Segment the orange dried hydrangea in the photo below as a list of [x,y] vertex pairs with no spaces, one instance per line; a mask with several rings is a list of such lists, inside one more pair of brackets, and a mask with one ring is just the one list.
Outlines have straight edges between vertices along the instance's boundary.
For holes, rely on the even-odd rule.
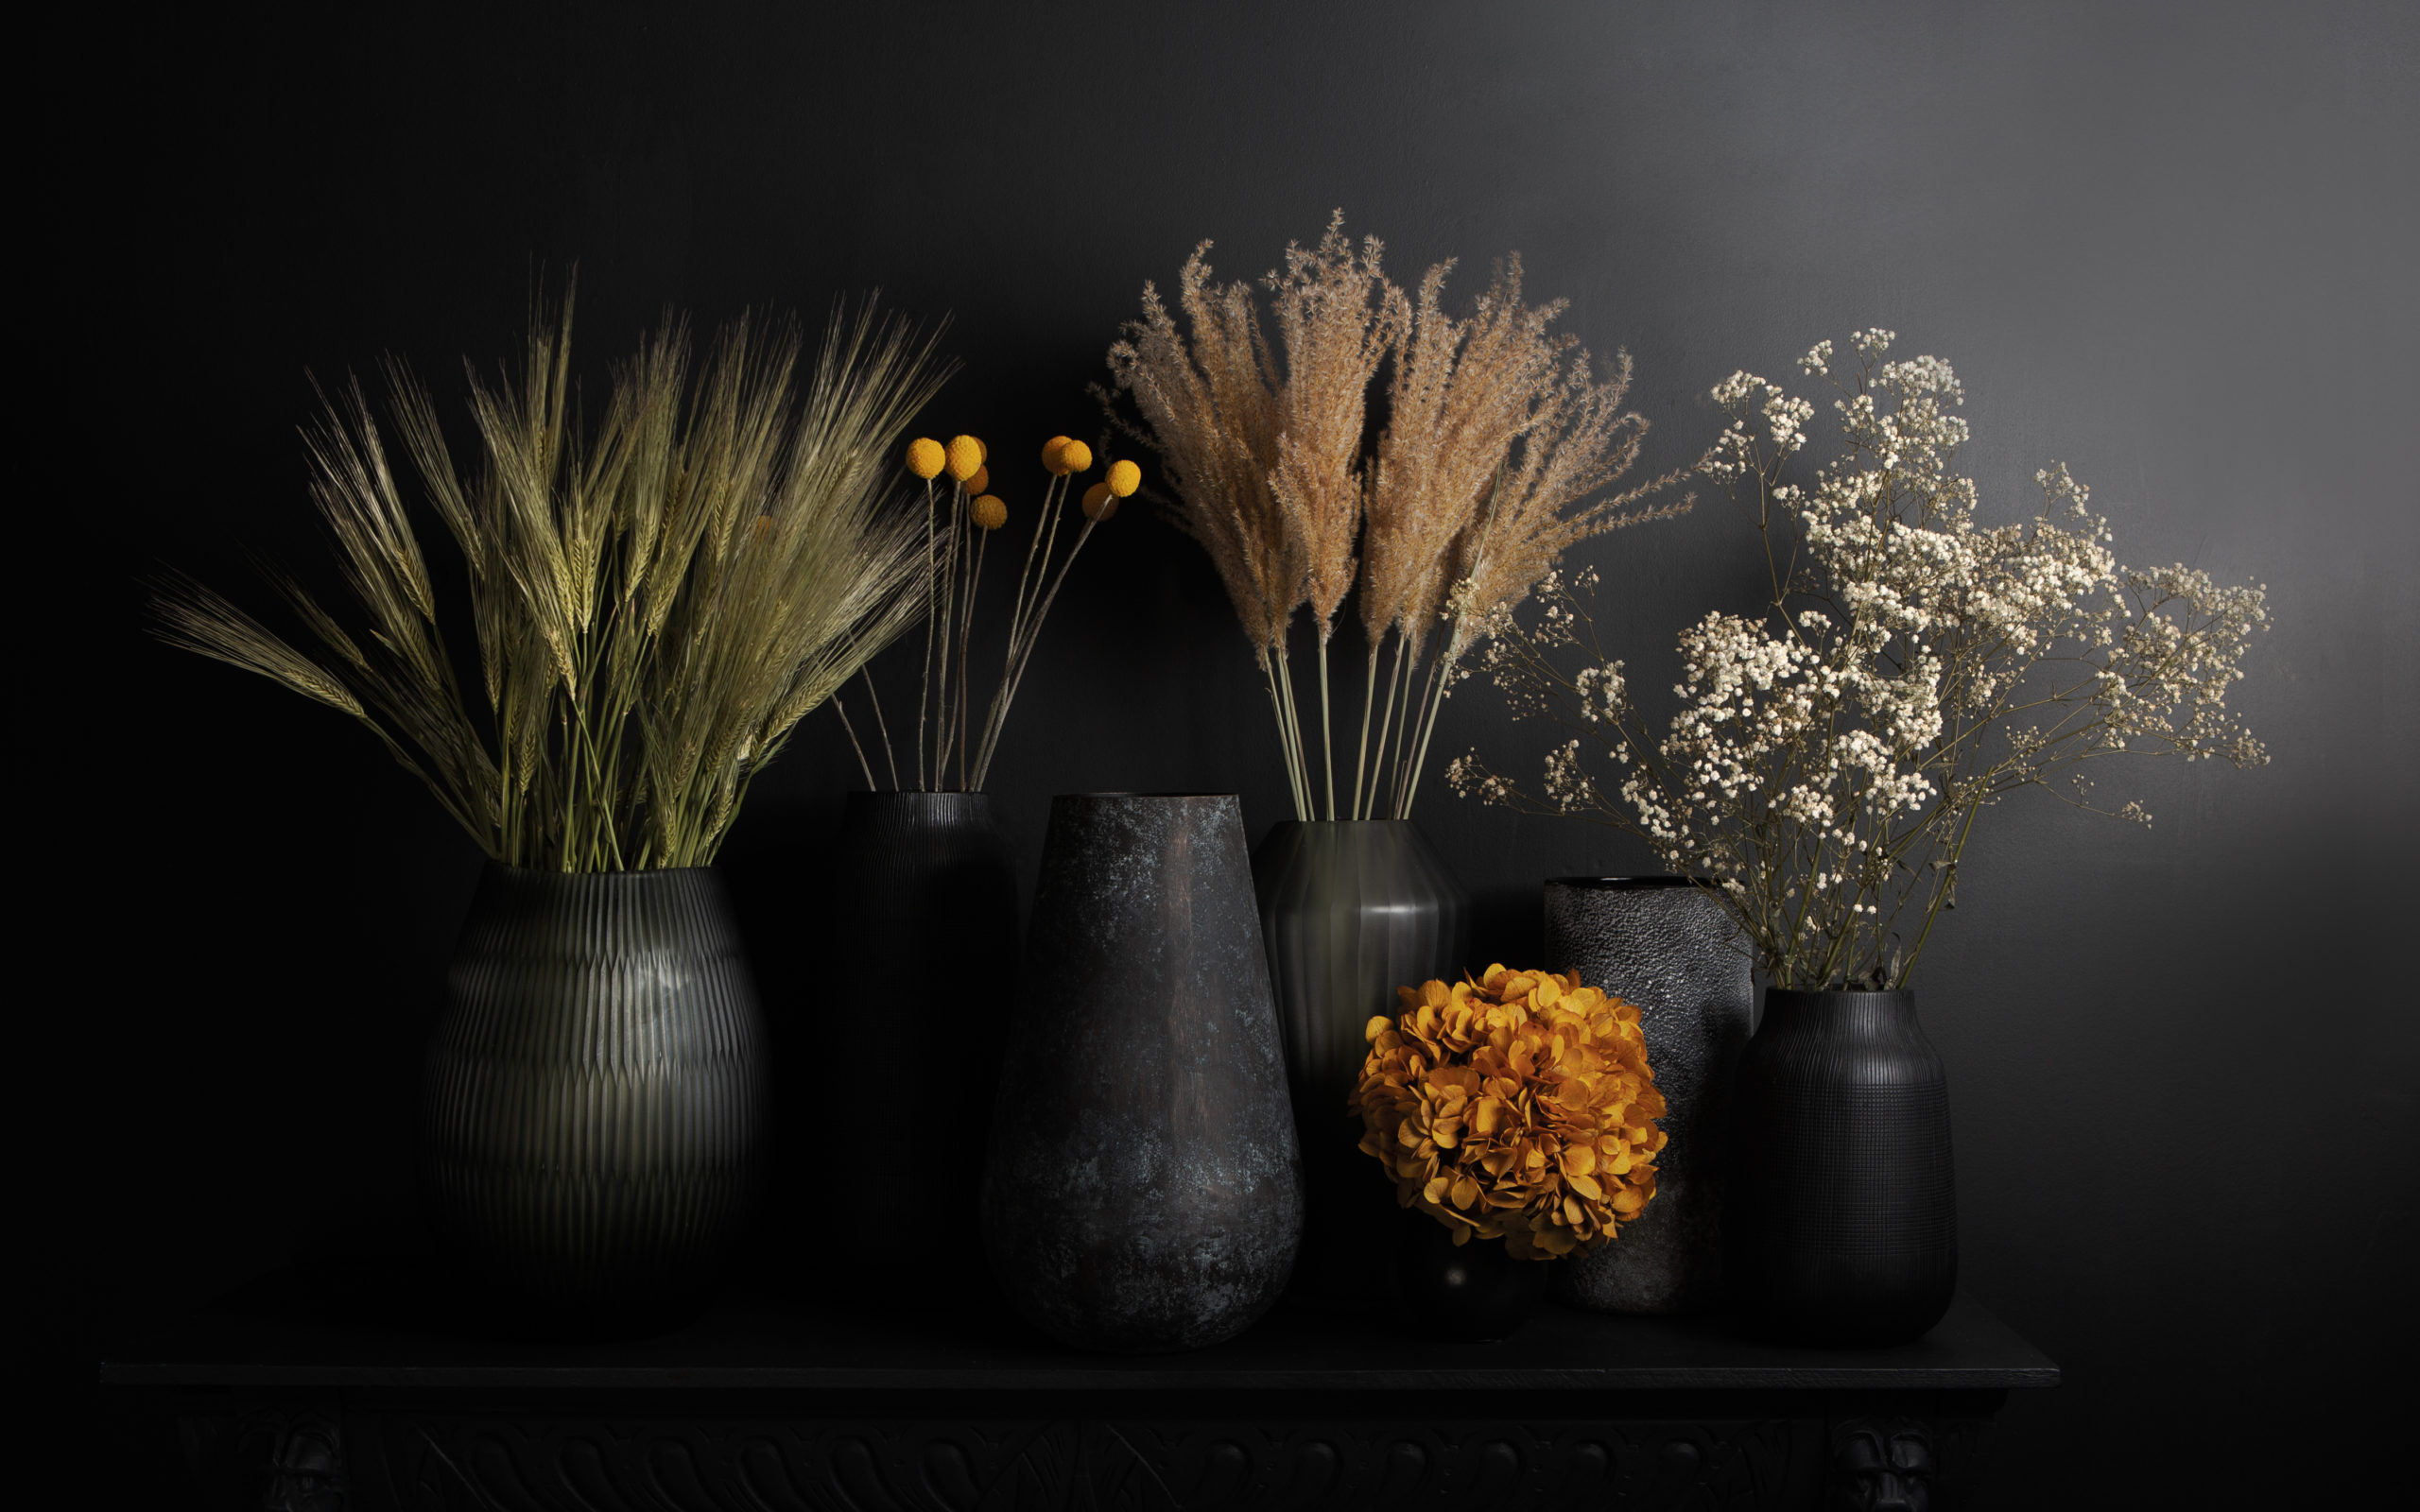
[[1364,1122],[1360,1149],[1377,1159],[1395,1181],[1401,1205],[1419,1208],[1453,1230],[1456,1244],[1502,1238],[1514,1258],[1538,1260],[1588,1253],[1616,1237],[1619,1224],[1636,1218],[1656,1191],[1654,1159],[1667,1138],[1654,1122],[1666,1109],[1648,1063],[1637,1006],[1565,974],[1510,971],[1499,963],[1474,980],[1397,989],[1405,1011],[1399,1018],[1373,1017],[1365,1031],[1371,1046],[1352,1104]]

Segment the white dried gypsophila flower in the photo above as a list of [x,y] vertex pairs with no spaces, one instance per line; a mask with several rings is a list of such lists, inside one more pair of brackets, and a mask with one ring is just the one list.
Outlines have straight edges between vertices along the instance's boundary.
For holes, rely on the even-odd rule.
[[[1483,664],[1519,711],[1553,713],[1625,769],[1616,795],[1595,785],[1576,737],[1546,758],[1542,812],[1586,812],[1641,834],[1667,863],[1714,881],[1777,985],[1900,981],[1920,952],[1935,911],[1954,905],[1957,863],[1975,814],[2017,787],[2075,779],[2074,802],[2094,808],[2076,764],[2106,753],[2152,751],[2256,765],[2268,757],[2225,701],[2252,636],[2270,625],[2263,587],[2224,587],[2194,568],[2126,569],[2109,550],[2113,533],[2063,463],[2036,473],[2043,503],[2030,520],[1980,525],[1978,490],[1954,460],[1970,435],[1957,373],[1935,356],[1885,361],[1893,334],[1875,327],[1849,337],[1858,368],[1836,377],[1831,341],[1809,348],[1801,369],[1832,380],[1842,450],[1803,484],[1782,482],[1780,471],[1806,443],[1812,404],[1743,369],[1712,390],[1729,423],[1700,471],[1753,498],[1778,594],[1762,618],[1711,613],[1682,634],[1678,707],[1659,739],[1645,738],[1621,662],[1595,656],[1565,676],[1547,654],[1595,646],[1588,612],[1561,577],[1548,580],[1534,628],[1506,615]],[[1532,800],[1468,757],[1458,763],[1458,793],[1520,807]],[[2104,811],[2147,825],[2140,803]]]

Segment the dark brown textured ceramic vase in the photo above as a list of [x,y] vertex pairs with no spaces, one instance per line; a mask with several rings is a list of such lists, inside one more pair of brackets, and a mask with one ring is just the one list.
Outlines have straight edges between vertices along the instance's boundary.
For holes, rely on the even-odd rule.
[[1300,1163],[1238,806],[1235,796],[1066,795],[1054,799],[1013,1016],[1000,1040],[1006,1051],[981,1199],[982,1235],[995,1282],[1025,1318],[1064,1343],[1100,1351],[1156,1352],[1209,1346],[1244,1330],[1275,1301],[1294,1260],[1303,1223]]
[[501,1314],[552,1332],[612,1334],[671,1324],[708,1298],[748,1217],[766,1103],[763,1029],[753,983],[719,878],[703,868],[569,875],[490,865],[448,972],[445,1008],[429,1048],[423,1100],[424,1182],[431,1216],[444,1243]]
[[1955,1295],[1957,1258],[1951,1137],[1944,1065],[1920,1028],[1911,991],[1811,991],[1771,989],[1766,996],[1763,1018],[1740,1058],[1735,1098],[1728,1258],[1737,1297],[1762,1332],[1794,1341],[1828,1345],[1886,1345],[1913,1339],[1938,1323]]

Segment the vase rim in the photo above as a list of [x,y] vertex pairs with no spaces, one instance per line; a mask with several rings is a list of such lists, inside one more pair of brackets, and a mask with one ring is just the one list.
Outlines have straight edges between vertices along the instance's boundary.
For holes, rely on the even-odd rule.
[[1685,875],[1668,873],[1631,875],[1578,875],[1547,878],[1546,885],[1607,890],[1651,890],[1677,887],[1702,887],[1700,881]]
[[1276,821],[1276,825],[1316,826],[1383,825],[1410,825],[1414,822],[1407,818],[1374,817],[1362,818],[1315,819],[1289,818]]
[[849,799],[990,799],[993,795],[987,791],[978,789],[937,790],[885,788],[850,790],[846,796]]
[[1800,1000],[1824,999],[1868,1001],[1879,999],[1913,999],[1915,989],[1905,988],[1881,989],[1860,988],[1793,988],[1767,986],[1763,989],[1768,1001],[1778,996]]
[[647,868],[597,870],[568,871],[546,868],[527,868],[487,857],[483,863],[486,868],[505,876],[515,878],[576,880],[623,880],[648,877],[706,874],[715,871],[715,867]]
[[1232,792],[1149,792],[1128,791],[1096,791],[1057,794],[1053,799],[1110,800],[1116,799],[1205,800],[1234,799],[1239,796]]

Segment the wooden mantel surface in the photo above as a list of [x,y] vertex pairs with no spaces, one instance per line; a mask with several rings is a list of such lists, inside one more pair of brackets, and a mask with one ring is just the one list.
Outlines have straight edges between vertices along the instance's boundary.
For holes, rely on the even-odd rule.
[[1966,1390],[2056,1386],[2058,1366],[1978,1303],[1963,1296],[1926,1338],[1892,1349],[1825,1349],[1759,1343],[1720,1318],[1672,1320],[1603,1315],[1545,1302],[1514,1338],[1482,1346],[1412,1337],[1372,1319],[1280,1306],[1236,1340],[1174,1356],[1098,1356],[1067,1350],[997,1314],[867,1296],[784,1297],[737,1290],[690,1326],[655,1339],[579,1346],[487,1339],[439,1320],[448,1314],[408,1267],[354,1267],[342,1271],[271,1278],[202,1313],[130,1327],[105,1345],[98,1376],[109,1386],[822,1390],[826,1391],[1374,1391]]

